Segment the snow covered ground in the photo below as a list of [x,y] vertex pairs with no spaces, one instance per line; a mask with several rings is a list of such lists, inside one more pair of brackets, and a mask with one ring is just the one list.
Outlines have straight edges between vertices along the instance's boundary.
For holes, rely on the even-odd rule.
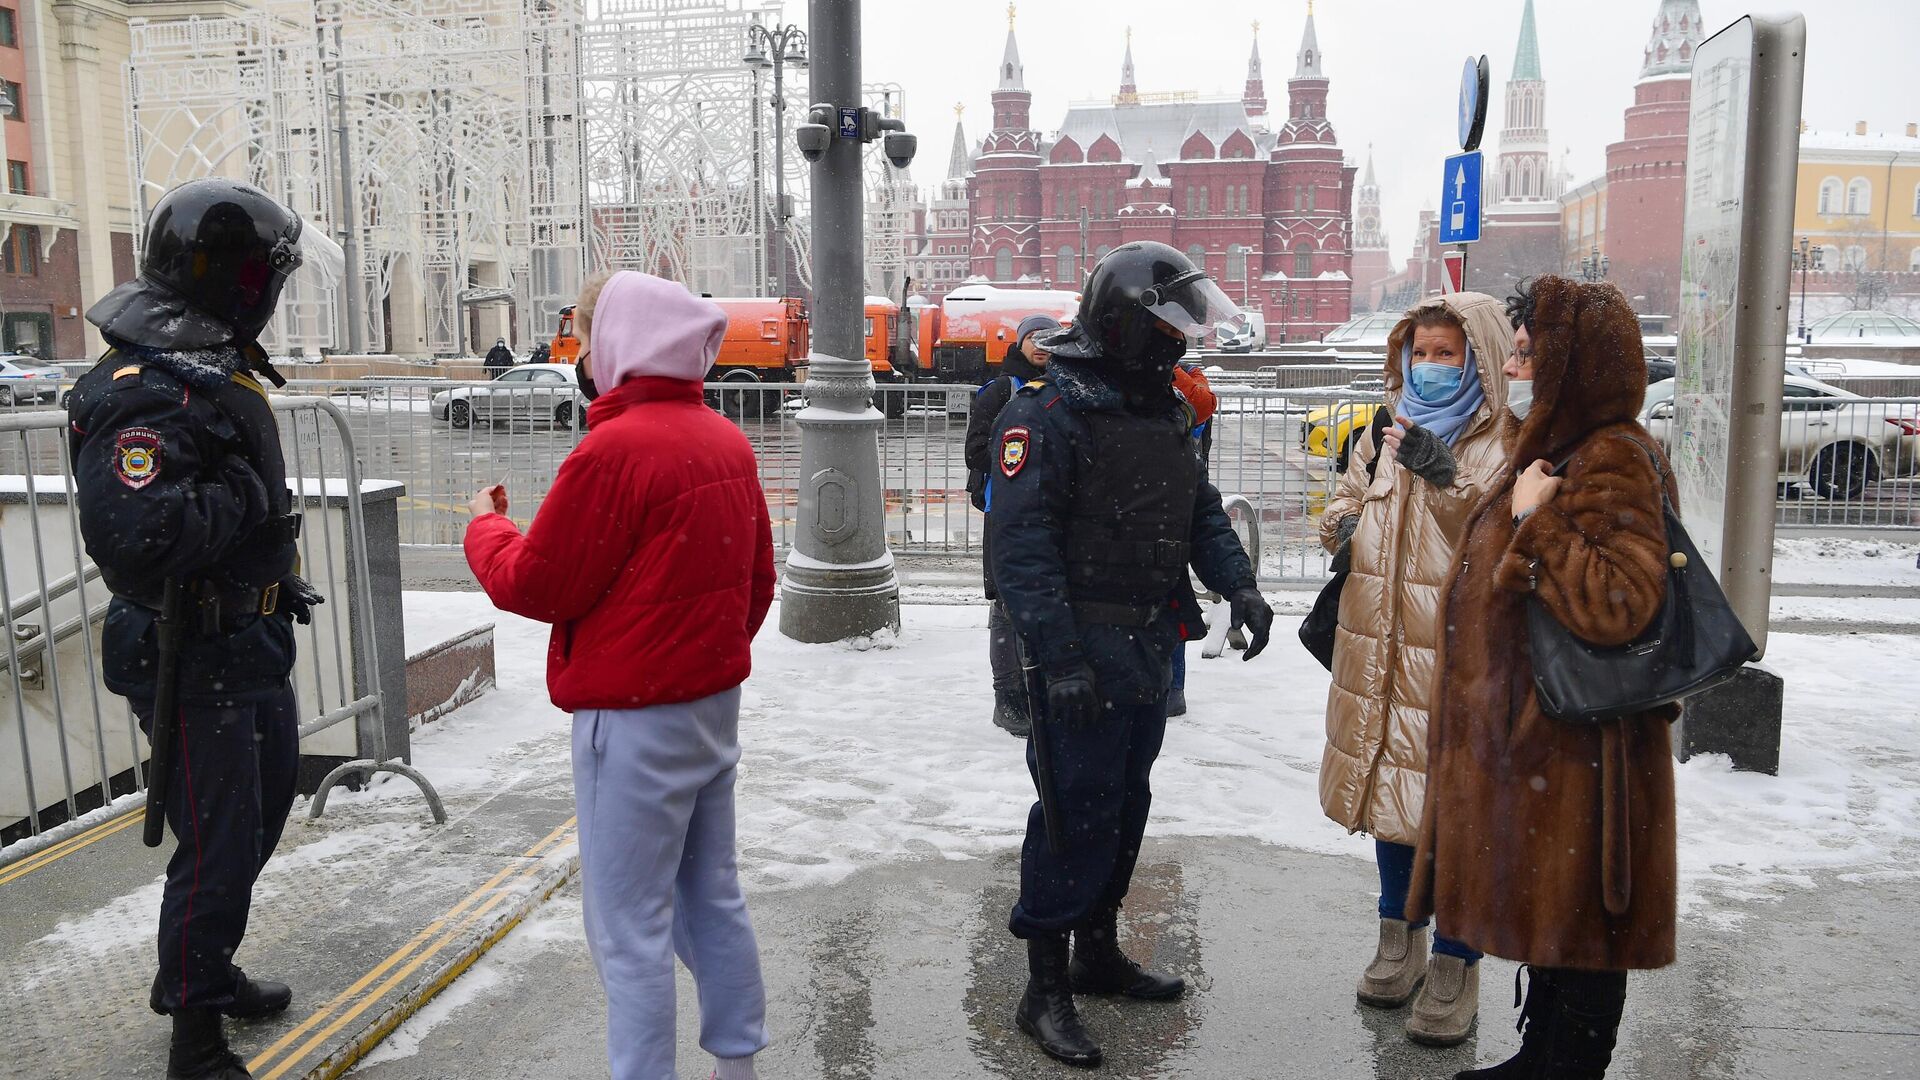
[[[777,633],[777,610],[755,645],[755,670],[744,699],[740,816],[742,864],[750,889],[787,889],[834,882],[869,864],[896,860],[977,858],[1017,845],[1031,794],[1018,743],[990,725],[984,606],[944,596],[905,607],[903,631],[864,642],[803,646]],[[1861,612],[1861,634],[1801,635],[1776,626],[1767,662],[1786,679],[1787,711],[1780,777],[1735,773],[1723,757],[1698,758],[1678,767],[1683,906],[1697,913],[1717,895],[1760,896],[1809,882],[1818,869],[1920,879],[1912,858],[1920,828],[1920,719],[1914,714],[1920,637],[1873,632],[1870,621],[1912,621],[1912,601]],[[1371,858],[1371,842],[1345,833],[1322,817],[1316,796],[1327,676],[1293,640],[1298,614],[1280,619],[1269,651],[1251,663],[1190,653],[1189,716],[1172,720],[1155,779],[1154,835],[1247,837],[1300,850]],[[421,647],[482,622],[495,622],[499,690],[416,733],[415,761],[445,790],[495,782],[518,771],[566,769],[568,716],[551,706],[544,692],[545,627],[494,610],[483,594],[410,592],[405,597],[410,647]]]

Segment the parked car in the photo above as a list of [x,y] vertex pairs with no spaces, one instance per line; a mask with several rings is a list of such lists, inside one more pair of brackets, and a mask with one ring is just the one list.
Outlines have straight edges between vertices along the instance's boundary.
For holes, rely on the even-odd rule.
[[433,415],[459,429],[477,422],[496,422],[502,420],[550,421],[555,427],[568,428],[584,422],[587,403],[578,386],[574,364],[524,364],[506,371],[484,385],[464,386],[436,393],[431,400]]
[[1332,459],[1336,471],[1345,472],[1354,435],[1363,432],[1371,424],[1375,411],[1383,407],[1379,401],[1349,401],[1310,410],[1302,422],[1300,440],[1307,456]]
[[62,368],[29,355],[19,354],[0,354],[0,406],[40,403],[54,401],[59,394],[59,384],[66,374]]
[[[1886,477],[1912,475],[1920,464],[1920,406],[1883,404],[1801,375],[1784,375],[1779,483],[1805,484],[1824,499],[1858,498],[1868,484]],[[1649,387],[1640,418],[1650,433],[1672,450],[1675,382],[1666,379]]]
[[1674,378],[1676,374],[1676,361],[1669,357],[1660,357],[1652,355],[1646,355],[1645,360],[1648,370],[1648,381],[1649,385]]

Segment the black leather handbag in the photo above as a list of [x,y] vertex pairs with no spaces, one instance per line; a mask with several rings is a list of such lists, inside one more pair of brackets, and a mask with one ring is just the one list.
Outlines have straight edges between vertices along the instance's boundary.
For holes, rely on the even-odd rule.
[[1682,524],[1668,496],[1666,467],[1657,453],[1634,439],[1652,458],[1658,473],[1669,552],[1667,590],[1660,612],[1646,630],[1626,646],[1598,647],[1572,634],[1535,596],[1527,599],[1529,646],[1537,700],[1544,714],[1570,723],[1593,724],[1637,714],[1681,699],[1732,678],[1758,650]]
[[[1313,607],[1300,626],[1298,636],[1304,647],[1328,670],[1332,671],[1334,650],[1337,634],[1339,604],[1351,563],[1351,541],[1334,556],[1329,566],[1335,572],[1317,596]],[[1384,407],[1377,409],[1368,430],[1378,448],[1383,430],[1391,423],[1391,412]],[[1368,464],[1367,471],[1370,482],[1377,475],[1378,451]]]

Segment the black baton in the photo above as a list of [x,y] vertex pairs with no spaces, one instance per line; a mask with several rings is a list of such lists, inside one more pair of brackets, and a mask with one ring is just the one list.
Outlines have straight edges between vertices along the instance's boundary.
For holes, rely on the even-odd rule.
[[1058,857],[1064,849],[1063,824],[1055,783],[1047,734],[1050,725],[1047,716],[1047,696],[1045,680],[1025,644],[1016,633],[1016,640],[1027,694],[1031,729],[1030,738],[1034,751],[1037,794],[1041,807],[1049,852]]
[[177,700],[179,654],[184,625],[185,588],[177,578],[166,579],[156,636],[157,644],[156,682],[149,736],[151,752],[148,770],[147,801],[144,813],[143,843],[149,847],[158,847],[162,842],[165,827],[164,810],[172,778],[171,747],[179,720]]

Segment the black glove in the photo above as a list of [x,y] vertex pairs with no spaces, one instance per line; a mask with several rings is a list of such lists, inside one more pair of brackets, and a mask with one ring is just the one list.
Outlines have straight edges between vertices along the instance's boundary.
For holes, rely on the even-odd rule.
[[1047,697],[1048,719],[1062,724],[1073,725],[1090,724],[1099,717],[1100,705],[1092,670],[1083,664],[1062,674],[1050,675],[1047,680]]
[[298,575],[290,575],[280,583],[279,608],[288,612],[301,625],[311,624],[313,608],[326,602],[324,597],[308,582]]
[[1231,627],[1235,629],[1246,628],[1250,634],[1250,641],[1242,660],[1251,660],[1261,652],[1267,645],[1273,620],[1273,611],[1256,586],[1249,584],[1236,589],[1229,595]]
[[1424,480],[1437,487],[1450,488],[1457,477],[1457,463],[1450,449],[1443,440],[1427,428],[1409,424],[1402,439],[1397,459],[1399,463]]
[[1329,565],[1329,570],[1336,573],[1350,571],[1352,556],[1351,542],[1360,521],[1359,515],[1351,514],[1340,520],[1336,527],[1334,549]]

